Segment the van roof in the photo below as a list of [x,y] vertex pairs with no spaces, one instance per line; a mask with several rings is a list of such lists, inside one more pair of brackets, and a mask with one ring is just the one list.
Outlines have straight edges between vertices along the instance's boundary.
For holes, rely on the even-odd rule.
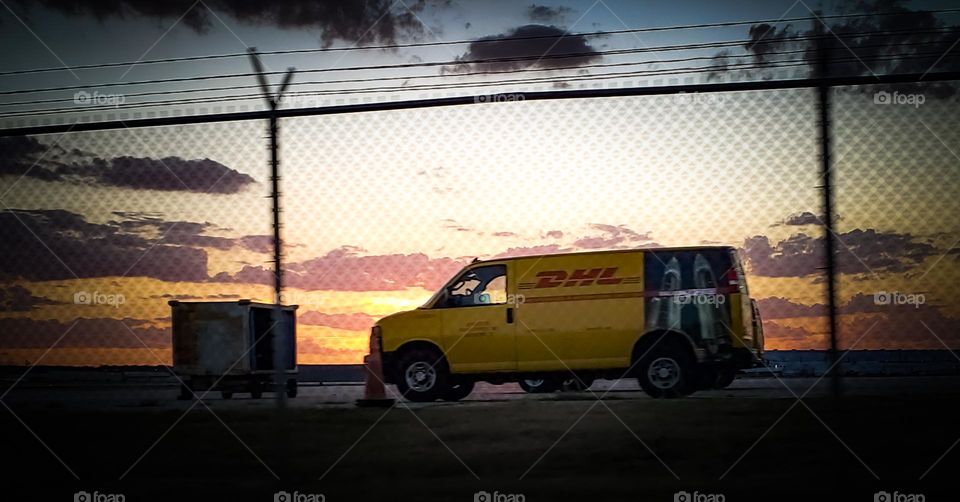
[[600,254],[633,253],[638,252],[664,252],[681,251],[704,250],[721,250],[726,251],[735,250],[734,246],[724,245],[707,245],[705,246],[686,246],[664,247],[646,247],[623,249],[592,251],[585,251],[563,252],[507,257],[492,259],[481,260],[477,259],[473,263],[495,262],[534,258],[539,258],[557,256],[579,255]]

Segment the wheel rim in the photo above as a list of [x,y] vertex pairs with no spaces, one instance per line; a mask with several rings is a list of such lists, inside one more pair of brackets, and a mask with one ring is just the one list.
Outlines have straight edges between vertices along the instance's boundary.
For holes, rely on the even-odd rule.
[[674,359],[667,357],[662,357],[655,360],[648,366],[647,373],[648,378],[652,385],[660,389],[671,389],[678,385],[681,375],[681,371],[679,363]]
[[409,388],[417,392],[423,392],[428,391],[433,388],[436,382],[436,371],[432,365],[425,362],[420,361],[412,364],[405,370],[405,380]]
[[524,380],[524,382],[528,387],[532,388],[536,388],[540,387],[544,384],[544,380],[542,379],[528,379]]

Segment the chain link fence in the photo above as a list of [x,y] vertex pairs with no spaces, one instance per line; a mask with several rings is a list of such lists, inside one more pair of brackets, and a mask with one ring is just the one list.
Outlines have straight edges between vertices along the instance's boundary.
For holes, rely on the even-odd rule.
[[[286,303],[298,304],[300,364],[360,363],[370,325],[382,316],[419,306],[457,270],[472,259],[627,247],[724,244],[738,247],[745,258],[751,296],[759,301],[768,349],[827,349],[829,345],[823,265],[823,222],[816,89],[794,89],[535,101],[512,99],[480,105],[284,118],[280,132]],[[0,138],[3,270],[0,364],[90,366],[171,364],[169,300],[253,299],[270,302],[272,297],[270,183],[265,122],[234,122]],[[835,87],[832,130],[836,194],[840,349],[960,349],[956,292],[960,230],[951,216],[960,212],[958,103],[953,83]]]

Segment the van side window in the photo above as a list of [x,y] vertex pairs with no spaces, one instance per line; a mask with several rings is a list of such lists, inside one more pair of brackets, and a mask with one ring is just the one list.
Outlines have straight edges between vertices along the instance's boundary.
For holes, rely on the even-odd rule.
[[507,299],[506,282],[506,265],[493,265],[474,268],[465,272],[447,288],[444,300],[437,305],[442,308],[448,308],[500,304],[505,304]]

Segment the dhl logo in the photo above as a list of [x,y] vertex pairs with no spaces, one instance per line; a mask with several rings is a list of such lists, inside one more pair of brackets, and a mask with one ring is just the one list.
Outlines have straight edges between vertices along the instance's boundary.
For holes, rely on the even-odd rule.
[[605,268],[576,269],[571,272],[560,270],[543,271],[536,274],[537,283],[524,283],[520,284],[521,289],[531,289],[581,286],[602,285],[614,285],[640,282],[641,277],[631,277],[625,278],[615,277],[619,267],[609,267]]

